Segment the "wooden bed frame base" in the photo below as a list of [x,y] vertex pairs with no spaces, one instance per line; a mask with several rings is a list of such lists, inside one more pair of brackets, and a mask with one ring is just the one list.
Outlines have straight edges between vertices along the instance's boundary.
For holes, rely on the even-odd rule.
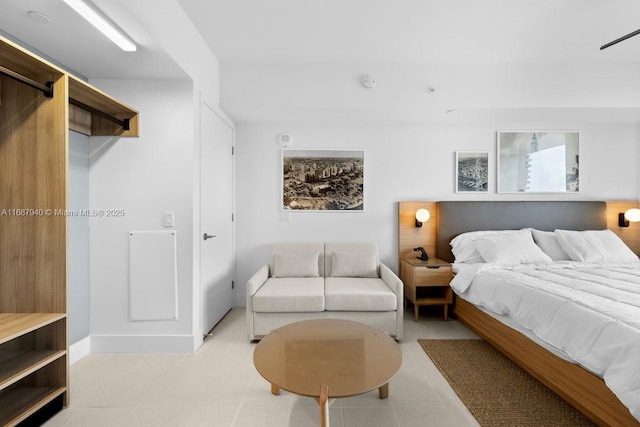
[[532,341],[524,335],[510,328],[464,300],[456,297],[454,311],[460,321],[500,351],[599,425],[608,426],[640,426],[640,422],[636,420],[610,389],[605,385],[604,381],[578,365],[565,361]]

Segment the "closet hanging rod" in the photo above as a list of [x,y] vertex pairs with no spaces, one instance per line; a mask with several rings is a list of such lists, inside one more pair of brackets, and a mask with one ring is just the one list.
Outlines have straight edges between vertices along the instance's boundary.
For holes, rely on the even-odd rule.
[[52,98],[53,96],[53,82],[46,82],[44,85],[33,80],[29,78],[0,65],[0,73],[6,75],[35,89],[42,91],[45,97]]
[[115,117],[97,109],[72,98],[69,98],[69,103],[87,111],[97,115],[108,120],[120,125],[125,130],[130,130],[130,119],[127,118],[123,119],[119,119]]
[[[44,85],[9,69],[3,66],[0,66],[0,73],[5,75],[29,86],[35,89],[43,92],[44,96],[49,98],[53,97],[53,82],[46,82]],[[72,98],[69,98],[69,103],[106,119],[122,126],[124,130],[130,130],[130,119],[119,119],[97,109]]]

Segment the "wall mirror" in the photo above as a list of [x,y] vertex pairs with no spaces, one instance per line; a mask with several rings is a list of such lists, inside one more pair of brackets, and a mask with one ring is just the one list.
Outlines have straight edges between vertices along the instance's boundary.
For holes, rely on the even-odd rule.
[[530,131],[507,132],[498,132],[498,178],[497,187],[499,193],[546,192],[579,192],[579,131],[544,131],[540,132]]

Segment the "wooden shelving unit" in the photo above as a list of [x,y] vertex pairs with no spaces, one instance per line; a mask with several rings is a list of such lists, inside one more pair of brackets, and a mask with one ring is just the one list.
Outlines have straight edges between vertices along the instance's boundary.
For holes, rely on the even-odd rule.
[[[107,94],[87,83],[69,74],[69,86],[70,114],[69,125],[70,129],[89,135],[102,135],[106,136],[117,135],[121,137],[139,136],[138,112],[116,100]],[[128,119],[129,129],[125,129],[118,123],[104,118],[100,113],[87,111],[73,104],[74,102],[88,107],[116,119],[123,120]],[[83,117],[83,124],[78,123],[77,119],[72,121],[72,117],[76,118]]]
[[32,331],[36,330],[59,320],[64,319],[67,315],[60,313],[0,313],[0,344],[4,343]]
[[62,350],[22,351],[14,351],[8,350],[6,351],[0,351],[0,391],[5,388],[35,372],[39,369],[48,365],[52,362],[66,355],[66,351]]
[[66,387],[31,387],[27,388],[21,388],[14,390],[9,390],[0,392],[0,404],[7,408],[5,412],[0,413],[0,425],[5,426],[13,426],[25,420],[47,404],[51,402],[57,397],[66,392]]
[[66,381],[67,370],[66,327],[66,315],[59,313],[0,313],[0,409],[0,425],[14,425],[24,420],[59,396],[63,395],[67,390]]
[[0,426],[13,426],[28,419],[41,409],[52,412],[68,404],[67,275],[67,222],[65,212],[68,207],[68,134],[70,129],[90,135],[121,136],[138,136],[138,113],[85,82],[5,39],[0,36]]

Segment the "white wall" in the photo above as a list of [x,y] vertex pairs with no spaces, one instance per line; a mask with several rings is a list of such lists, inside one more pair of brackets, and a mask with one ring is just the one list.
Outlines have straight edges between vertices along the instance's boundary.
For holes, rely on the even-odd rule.
[[[640,125],[639,123],[636,127],[636,141],[635,146],[637,147],[636,150],[636,171],[640,166]],[[637,192],[636,197],[639,201],[640,199],[640,173],[636,172],[636,186]]]
[[[194,137],[193,166],[192,171],[193,185],[191,189],[194,228],[192,234],[201,236],[199,195],[200,191],[200,166],[199,162],[200,132],[200,112],[205,103],[229,123],[233,123],[220,108],[220,63],[182,8],[178,0],[146,0],[124,1],[119,4],[127,10],[146,31],[151,39],[171,56],[174,60],[185,72],[193,82],[193,90],[192,105],[193,113],[191,126]],[[200,284],[200,242],[193,238],[191,263],[193,288],[191,306],[197,311],[201,305]],[[194,350],[201,346],[204,331],[201,331],[200,316],[197,312],[193,317],[191,326],[197,340],[194,344]],[[232,185],[232,183],[221,183],[221,185]],[[146,114],[145,110],[141,110],[142,114]]]
[[[129,13],[146,32],[145,36],[162,49],[185,71],[188,81],[128,81],[91,79],[91,83],[141,112],[140,139],[92,138],[91,177],[91,203],[93,208],[118,207],[127,209],[123,220],[92,220],[91,244],[91,317],[92,351],[136,351],[159,352],[168,351],[191,352],[200,347],[203,337],[200,322],[200,241],[193,237],[200,235],[199,178],[200,111],[205,103],[225,117],[219,106],[220,82],[219,62],[176,0],[119,1],[120,6]],[[166,210],[174,210],[178,235],[179,321],[128,322],[127,244],[126,235],[127,230],[162,228],[162,213]],[[146,48],[144,40],[140,40],[142,50]]]
[[[361,240],[377,242],[382,261],[397,271],[397,202],[403,200],[487,200],[514,199],[541,200],[550,199],[577,200],[638,199],[638,129],[635,124],[603,125],[576,122],[559,124],[530,119],[506,123],[492,123],[485,125],[305,125],[284,123],[280,125],[238,125],[236,167],[237,188],[236,257],[236,305],[244,305],[246,282],[253,272],[267,260],[270,244],[277,241],[299,241]],[[365,212],[323,213],[291,212],[289,222],[280,222],[281,151],[276,139],[280,132],[288,132],[296,138],[294,148],[352,148],[365,150]],[[580,152],[580,194],[543,194],[529,195],[496,193],[496,130],[542,130],[577,130],[581,131]],[[480,195],[458,194],[454,193],[455,151],[489,151],[490,181],[489,193]]]
[[[147,351],[151,352],[192,351],[197,335],[193,328],[194,307],[193,303],[192,252],[193,221],[194,117],[193,82],[172,80],[152,81],[95,80],[91,82],[114,97],[140,111],[140,138],[120,138],[92,137],[90,144],[90,209],[124,209],[126,216],[117,218],[97,217],[91,219],[91,338],[92,351]],[[175,211],[175,228],[178,232],[178,321],[147,321],[133,322],[129,320],[128,255],[128,231],[163,229],[163,211]]]
[[[74,344],[90,335],[90,319],[89,248],[90,243],[89,226],[89,216],[68,216],[68,250],[69,260],[68,265],[69,343]],[[74,213],[89,208],[89,137],[70,130],[69,135],[69,172],[68,209]]]

